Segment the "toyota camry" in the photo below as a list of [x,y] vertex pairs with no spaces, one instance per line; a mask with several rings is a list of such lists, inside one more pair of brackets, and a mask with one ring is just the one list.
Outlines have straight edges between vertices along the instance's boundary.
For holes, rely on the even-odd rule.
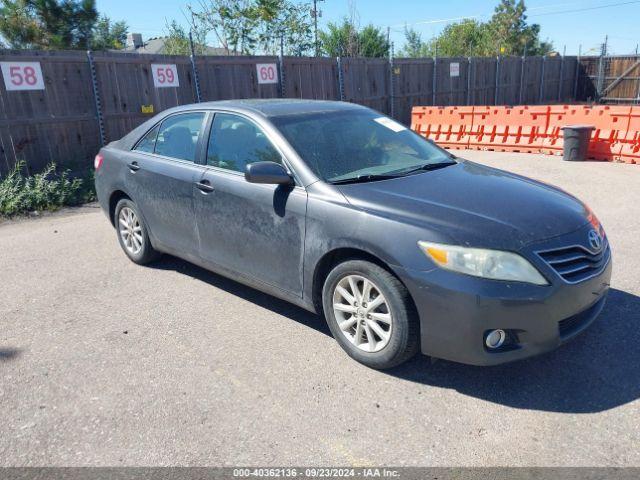
[[566,192],[534,180],[457,158],[394,120],[362,106],[338,102],[295,100],[239,100],[186,105],[162,112],[121,139],[102,148],[95,160],[97,198],[115,229],[120,246],[133,263],[146,264],[166,252],[323,315],[335,339],[350,356],[368,366],[381,369],[401,364],[419,351],[430,356],[474,365],[490,365],[521,359],[554,349],[586,329],[602,311],[611,275],[611,252],[604,229],[589,207]]

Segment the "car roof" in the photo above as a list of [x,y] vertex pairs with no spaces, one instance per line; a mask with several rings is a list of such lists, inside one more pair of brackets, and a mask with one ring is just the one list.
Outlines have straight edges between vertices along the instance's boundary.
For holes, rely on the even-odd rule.
[[309,113],[307,114],[353,110],[361,110],[366,108],[359,105],[345,102],[320,100],[294,99],[241,99],[239,100],[228,100],[208,102],[186,105],[173,109],[174,111],[182,111],[206,108],[217,109],[222,109],[241,112],[252,112],[267,117],[271,117]]

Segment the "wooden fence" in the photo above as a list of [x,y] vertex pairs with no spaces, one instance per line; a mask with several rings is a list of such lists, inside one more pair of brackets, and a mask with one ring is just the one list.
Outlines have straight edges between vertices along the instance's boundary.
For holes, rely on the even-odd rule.
[[[201,101],[237,98],[304,98],[348,101],[368,106],[409,124],[412,105],[501,105],[567,103],[575,100],[576,73],[580,71],[575,57],[546,57],[456,58],[394,59],[278,57],[196,57],[194,70],[190,57],[109,53],[18,51],[0,50],[0,62],[40,62],[45,90],[7,91],[4,81],[0,80],[0,175],[6,173],[17,161],[24,160],[30,172],[39,171],[52,160],[62,167],[80,170],[88,166],[102,143],[118,139],[150,116],[149,105],[155,113],[174,106],[197,102],[199,89]],[[180,86],[172,88],[155,88],[151,68],[151,64],[171,64],[176,66]],[[276,84],[259,84],[256,68],[257,63],[276,63],[280,74]]]

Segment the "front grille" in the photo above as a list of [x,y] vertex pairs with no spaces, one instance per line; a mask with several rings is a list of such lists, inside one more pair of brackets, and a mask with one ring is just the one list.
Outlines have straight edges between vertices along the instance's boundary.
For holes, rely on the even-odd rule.
[[603,306],[605,299],[603,298],[586,310],[566,319],[560,321],[558,325],[560,337],[564,340],[586,327],[595,317],[595,316]]
[[607,264],[610,258],[610,250],[608,242],[605,237],[603,248],[599,253],[595,254],[584,247],[578,245],[551,250],[537,252],[540,257],[544,260],[566,281],[570,283],[578,283],[593,277],[601,272]]

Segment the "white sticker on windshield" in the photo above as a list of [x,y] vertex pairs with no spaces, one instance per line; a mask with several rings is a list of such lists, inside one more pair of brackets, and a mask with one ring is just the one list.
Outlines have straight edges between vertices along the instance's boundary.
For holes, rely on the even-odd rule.
[[374,119],[376,122],[390,129],[395,132],[399,132],[407,129],[406,128],[406,127],[396,122],[395,121],[385,117],[379,117]]

